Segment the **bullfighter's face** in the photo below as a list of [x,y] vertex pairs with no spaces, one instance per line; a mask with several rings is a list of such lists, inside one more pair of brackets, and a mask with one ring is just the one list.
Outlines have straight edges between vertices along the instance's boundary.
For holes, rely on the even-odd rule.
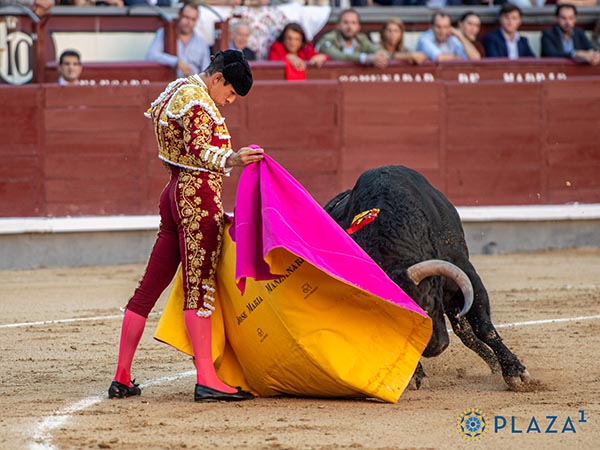
[[221,73],[218,73],[211,75],[207,83],[209,95],[218,106],[224,106],[228,104],[232,104],[237,98],[237,94],[232,84],[226,83],[225,79]]

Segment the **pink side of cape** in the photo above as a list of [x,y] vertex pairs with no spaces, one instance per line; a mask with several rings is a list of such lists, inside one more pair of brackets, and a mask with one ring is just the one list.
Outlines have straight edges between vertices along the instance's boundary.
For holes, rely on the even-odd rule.
[[258,280],[279,279],[283,274],[273,274],[264,258],[272,249],[283,248],[300,257],[331,276],[392,302],[406,309],[425,315],[424,311],[398,286],[381,269],[324,210],[294,178],[266,154],[263,160],[245,167],[239,181],[236,200],[234,223],[229,232],[236,243],[236,279],[238,287],[244,292],[246,276]]

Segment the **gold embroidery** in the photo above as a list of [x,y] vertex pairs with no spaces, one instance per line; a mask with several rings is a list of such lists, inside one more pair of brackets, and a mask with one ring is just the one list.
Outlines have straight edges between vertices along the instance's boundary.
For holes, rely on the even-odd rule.
[[[205,317],[212,313],[214,298],[212,294],[215,288],[215,272],[221,248],[223,228],[223,211],[221,198],[222,178],[219,174],[196,172],[181,171],[179,175],[177,204],[183,227],[185,247],[185,272],[184,276],[185,288],[187,293],[185,309],[198,309]],[[202,231],[202,222],[205,230],[211,231],[207,237]]]
[[[169,86],[152,105],[150,115],[154,122],[154,127],[159,145],[159,158],[184,168],[203,170],[220,173],[224,172],[224,161],[220,153],[215,159],[215,153],[219,147],[227,151],[231,149],[230,137],[222,116],[202,83],[192,77]],[[196,106],[195,113],[190,109]]]

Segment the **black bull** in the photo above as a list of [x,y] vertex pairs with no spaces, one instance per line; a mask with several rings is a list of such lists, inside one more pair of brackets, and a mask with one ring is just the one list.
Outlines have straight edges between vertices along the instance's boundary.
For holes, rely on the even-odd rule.
[[[387,274],[396,283],[429,314],[433,322],[433,334],[423,355],[427,357],[438,356],[450,343],[444,316],[448,317],[454,332],[466,346],[476,352],[490,367],[494,374],[500,370],[509,387],[515,389],[531,379],[526,368],[502,341],[491,320],[488,294],[479,276],[470,261],[461,221],[455,208],[446,197],[417,172],[402,166],[387,166],[366,171],[358,179],[353,189],[339,194],[326,205],[325,209],[342,228],[347,229],[356,215],[371,208],[379,208],[380,212],[375,220],[352,234],[353,238]],[[444,260],[459,269],[473,293],[467,292],[456,283],[456,277],[439,276],[442,272],[434,270],[428,274],[421,274],[417,278],[410,272],[415,264],[430,260]],[[416,387],[420,387],[425,375],[420,362],[413,377]],[[472,295],[472,306],[465,305],[466,298]]]

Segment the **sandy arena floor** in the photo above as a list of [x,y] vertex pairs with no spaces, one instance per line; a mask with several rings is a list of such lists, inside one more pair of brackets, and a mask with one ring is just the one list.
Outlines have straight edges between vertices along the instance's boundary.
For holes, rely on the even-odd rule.
[[[177,449],[181,448],[260,449],[565,449],[600,449],[600,248],[527,254],[475,256],[473,260],[491,294],[493,319],[506,343],[521,359],[536,381],[529,392],[508,392],[500,375],[491,375],[485,363],[453,337],[449,349],[438,358],[423,361],[430,379],[427,390],[406,391],[396,405],[374,401],[282,398],[263,398],[241,403],[194,404],[193,400],[193,368],[191,359],[152,339],[157,317],[152,315],[134,362],[134,374],[145,387],[141,397],[123,400],[107,400],[106,390],[114,373],[121,317],[119,310],[135,287],[144,267],[140,265],[0,272],[0,341],[2,360],[0,376],[0,449]],[[459,417],[467,408],[478,408],[487,416],[488,432],[477,442],[468,441],[456,430]],[[493,429],[505,419],[506,428]]]

